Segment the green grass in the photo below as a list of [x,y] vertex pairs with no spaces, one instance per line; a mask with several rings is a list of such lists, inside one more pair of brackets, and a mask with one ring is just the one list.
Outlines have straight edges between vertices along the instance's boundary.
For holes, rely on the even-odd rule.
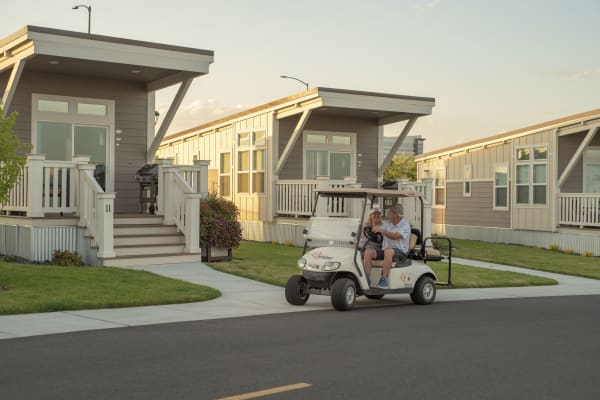
[[453,257],[477,260],[522,267],[538,270],[595,279],[600,279],[600,259],[596,257],[586,257],[578,255],[561,253],[540,248],[477,241],[457,239],[452,239]]
[[86,309],[128,307],[192,302],[208,300],[220,296],[220,292],[215,289],[159,276],[145,271],[137,271],[106,267],[66,267],[13,263],[0,261],[0,314],[17,314]]
[[[302,248],[257,242],[243,241],[239,248],[233,250],[233,260],[229,262],[210,263],[211,268],[224,272],[275,285],[284,287],[289,277],[295,274],[300,274],[301,270],[297,266],[297,260],[302,256]],[[553,280],[524,274],[470,267],[453,263],[452,276],[453,286],[457,288],[526,286],[541,285],[552,285],[558,283]],[[447,281],[447,264],[441,263],[431,263],[432,267],[436,272],[440,281]]]

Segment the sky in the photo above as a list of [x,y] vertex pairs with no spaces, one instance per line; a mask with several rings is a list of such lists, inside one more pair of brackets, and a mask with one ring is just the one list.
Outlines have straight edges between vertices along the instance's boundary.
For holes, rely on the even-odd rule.
[[[85,9],[72,10],[75,4],[92,5],[91,32],[97,34],[212,50],[216,55],[209,74],[194,80],[168,133],[173,133],[255,106],[303,91],[304,85],[290,79],[280,79],[281,75],[293,76],[316,86],[436,98],[432,115],[420,118],[410,133],[424,136],[426,152],[600,107],[600,51],[596,48],[600,37],[600,0],[392,0],[306,0],[293,2],[282,0],[171,0],[167,1],[127,0],[99,0],[82,3],[62,0],[0,0],[3,6],[0,38],[28,25],[87,32],[88,13]],[[157,109],[164,115],[176,90],[172,87],[156,94]],[[386,128],[386,135],[398,134],[403,126],[396,124]]]

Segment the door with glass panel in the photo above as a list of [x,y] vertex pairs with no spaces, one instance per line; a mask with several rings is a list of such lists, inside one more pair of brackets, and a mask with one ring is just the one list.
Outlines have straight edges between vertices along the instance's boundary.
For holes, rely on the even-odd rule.
[[46,160],[67,161],[71,161],[73,156],[80,155],[90,156],[90,163],[96,164],[95,178],[104,190],[106,186],[106,178],[105,174],[107,155],[107,136],[108,130],[106,126],[85,125],[62,122],[38,121],[37,128],[37,153],[46,155]]

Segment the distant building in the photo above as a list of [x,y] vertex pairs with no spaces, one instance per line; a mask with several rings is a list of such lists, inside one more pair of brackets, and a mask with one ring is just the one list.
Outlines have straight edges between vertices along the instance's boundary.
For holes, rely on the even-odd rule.
[[[424,153],[424,148],[423,143],[425,139],[420,135],[416,135],[412,136],[408,135],[405,139],[396,153],[396,155],[404,154],[408,154],[419,155]],[[389,152],[396,139],[395,137],[390,137],[384,136],[384,140],[383,145],[385,155]]]

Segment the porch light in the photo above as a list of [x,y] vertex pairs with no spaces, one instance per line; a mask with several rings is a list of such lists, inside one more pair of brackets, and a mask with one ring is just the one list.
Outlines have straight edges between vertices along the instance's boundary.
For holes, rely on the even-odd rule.
[[309,90],[309,83],[306,82],[302,80],[295,77],[282,75],[280,78],[287,79],[292,79],[297,81],[305,85],[306,86],[306,90]]
[[76,10],[80,8],[81,7],[86,8],[88,12],[88,34],[91,34],[91,12],[92,8],[91,5],[76,5],[71,8],[75,10]]

